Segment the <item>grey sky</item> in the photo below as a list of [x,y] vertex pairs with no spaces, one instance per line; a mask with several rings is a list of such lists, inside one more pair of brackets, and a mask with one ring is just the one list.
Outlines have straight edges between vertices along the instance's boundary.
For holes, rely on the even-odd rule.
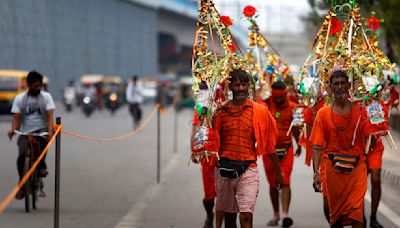
[[257,8],[259,16],[257,21],[262,31],[268,33],[299,33],[304,31],[304,25],[300,18],[303,15],[307,14],[309,7],[307,0],[214,0],[215,4],[221,14],[230,16],[234,21],[235,24],[239,24],[242,26],[247,27],[248,25],[247,21],[243,18],[242,13],[243,8],[247,5],[251,5]]

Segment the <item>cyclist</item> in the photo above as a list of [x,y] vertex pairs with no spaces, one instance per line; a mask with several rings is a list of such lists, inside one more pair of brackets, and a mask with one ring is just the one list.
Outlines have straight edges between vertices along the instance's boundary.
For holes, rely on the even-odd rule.
[[[54,128],[54,113],[55,105],[51,95],[48,92],[42,91],[43,81],[43,76],[39,73],[35,71],[30,71],[27,76],[27,82],[28,90],[16,96],[13,102],[11,111],[13,114],[12,126],[8,134],[9,139],[12,139],[15,129],[24,132],[36,133],[43,132],[48,132],[48,136],[47,139],[40,137],[38,137],[41,152],[47,144],[48,140],[52,137]],[[17,142],[19,152],[17,161],[17,165],[20,181],[22,180],[26,154],[29,149],[29,140],[27,136],[20,135]],[[45,157],[38,165],[40,176],[45,177],[48,173],[46,168]],[[20,190],[15,197],[21,200],[24,196],[24,191]]]

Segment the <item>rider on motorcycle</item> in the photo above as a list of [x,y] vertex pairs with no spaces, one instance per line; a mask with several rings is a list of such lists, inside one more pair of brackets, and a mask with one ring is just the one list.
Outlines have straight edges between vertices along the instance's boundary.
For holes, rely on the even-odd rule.
[[[43,81],[43,76],[39,73],[35,71],[30,71],[27,76],[27,82],[28,90],[16,96],[13,102],[11,111],[14,115],[13,116],[12,126],[8,133],[9,140],[11,140],[16,130],[23,132],[39,133],[40,132],[48,132],[48,139],[38,137],[41,152],[45,147],[49,139],[53,136],[54,128],[54,112],[55,106],[52,97],[48,92],[42,91]],[[29,143],[28,136],[20,135],[17,142],[19,155],[18,153],[17,165],[20,181],[22,180],[26,154],[29,150]],[[39,163],[38,168],[42,177],[44,177],[48,174],[44,156],[42,161]],[[24,196],[24,191],[20,189],[16,196],[17,199],[22,199]]]

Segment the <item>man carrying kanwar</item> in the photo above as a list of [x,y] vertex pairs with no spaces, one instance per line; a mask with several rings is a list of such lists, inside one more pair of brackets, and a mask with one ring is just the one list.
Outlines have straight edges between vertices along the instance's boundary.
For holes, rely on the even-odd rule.
[[[193,157],[192,160],[195,163],[201,163],[201,169],[203,188],[204,193],[203,202],[203,206],[206,212],[206,219],[204,223],[203,228],[211,228],[215,226],[213,226],[214,216],[214,208],[216,195],[215,184],[215,169],[217,166],[217,157],[213,154],[209,154],[211,155],[204,156],[200,158]],[[200,127],[202,121],[204,121],[204,117],[198,115],[197,111],[194,111],[194,118],[192,124],[193,124],[191,140],[192,148],[194,147],[194,139],[199,127]],[[222,224],[223,217],[224,211],[216,211],[215,215],[216,221],[217,226]]]
[[369,151],[368,156],[368,173],[370,174],[371,182],[371,203],[370,226],[372,228],[384,228],[378,221],[376,216],[381,196],[382,189],[381,188],[381,175],[382,163],[382,159],[384,148],[384,146],[381,138],[378,138],[376,143],[374,147]]
[[363,220],[364,198],[367,188],[367,173],[365,149],[366,147],[366,137],[358,124],[358,119],[361,114],[360,103],[352,103],[349,98],[350,81],[345,71],[337,70],[330,75],[330,88],[334,98],[333,104],[320,109],[315,120],[311,135],[311,141],[313,145],[313,164],[314,176],[313,187],[316,192],[321,192],[321,177],[319,171],[320,166],[324,166],[325,172],[325,176],[323,185],[323,191],[326,192],[329,208],[330,222],[331,227],[342,227],[345,225],[350,225],[354,228],[359,228],[363,227]]
[[[293,220],[288,216],[291,197],[290,179],[292,170],[293,169],[294,155],[292,140],[294,135],[296,142],[298,142],[300,133],[299,129],[295,128],[288,134],[293,118],[294,109],[295,111],[297,104],[290,100],[287,94],[287,85],[281,80],[272,83],[272,95],[267,101],[260,101],[266,104],[270,111],[271,115],[275,118],[278,131],[278,136],[276,146],[276,153],[280,160],[280,166],[283,178],[283,184],[281,187],[281,195],[275,183],[275,170],[271,161],[267,156],[263,156],[264,165],[266,174],[270,188],[269,187],[270,198],[274,212],[273,218],[267,223],[267,226],[277,226],[280,219],[279,203],[281,200],[282,210],[282,227],[289,227],[293,224]],[[296,156],[301,156],[301,147],[298,146],[296,152]]]
[[224,211],[225,227],[230,228],[236,228],[236,213],[239,213],[240,222],[241,228],[248,228],[253,227],[253,214],[259,189],[259,176],[256,162],[258,157],[267,154],[271,160],[276,172],[276,186],[280,186],[282,179],[278,156],[275,152],[275,146],[277,138],[277,131],[275,123],[266,106],[249,100],[250,76],[245,70],[235,69],[230,72],[229,83],[229,88],[233,94],[233,99],[219,109],[215,117],[214,122],[215,130],[219,133],[220,139],[220,148],[218,153],[220,158],[216,175],[216,190],[217,194],[216,207],[216,211]]
[[[378,222],[377,217],[377,212],[382,193],[381,182],[381,177],[382,161],[384,149],[384,145],[382,141],[382,138],[378,136],[375,145],[371,147],[368,153],[367,158],[367,162],[368,174],[370,175],[371,185],[371,203],[370,226],[372,228],[383,228],[383,226]],[[388,122],[390,109],[390,105],[382,104],[384,115],[385,120]]]

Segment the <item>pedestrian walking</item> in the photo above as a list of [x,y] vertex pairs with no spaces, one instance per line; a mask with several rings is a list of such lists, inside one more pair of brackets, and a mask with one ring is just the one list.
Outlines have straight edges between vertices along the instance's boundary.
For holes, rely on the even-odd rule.
[[384,146],[381,138],[378,139],[374,147],[369,151],[368,156],[368,173],[370,174],[371,184],[371,203],[370,226],[372,228],[383,228],[383,226],[378,222],[377,217],[377,212],[381,196],[382,191],[381,186],[381,175],[382,163],[382,159],[384,148]]
[[132,117],[133,121],[133,127],[135,130],[138,126],[142,118],[142,108],[141,106],[143,102],[143,91],[142,87],[138,82],[138,76],[133,76],[131,80],[128,84],[126,91],[126,99],[129,105],[129,111]]
[[278,136],[275,149],[278,156],[281,170],[283,178],[283,182],[280,191],[277,188],[275,180],[275,170],[271,161],[267,156],[263,156],[264,167],[270,188],[269,189],[269,193],[274,212],[273,217],[267,224],[267,226],[277,226],[280,219],[280,211],[279,202],[282,206],[282,227],[289,227],[293,224],[293,220],[289,216],[289,209],[291,198],[291,190],[290,185],[294,159],[295,154],[297,157],[301,155],[301,147],[297,146],[296,152],[294,155],[294,150],[292,141],[294,137],[297,143],[299,141],[300,129],[295,128],[288,134],[293,118],[294,109],[295,111],[297,104],[290,100],[287,94],[287,87],[283,81],[280,80],[272,84],[272,95],[267,101],[260,101],[267,105],[272,115],[276,121],[276,125],[278,130]]
[[[311,137],[311,141],[313,145],[313,158],[314,180],[313,184],[315,191],[320,192],[322,187],[327,196],[327,200],[329,205],[329,215],[331,227],[342,227],[345,225],[352,225],[353,228],[361,228],[363,224],[364,198],[367,188],[367,173],[365,149],[366,147],[366,137],[363,133],[361,127],[358,127],[358,121],[361,111],[359,103],[352,103],[349,99],[349,93],[350,85],[348,76],[344,71],[338,70],[333,72],[330,78],[330,87],[331,91],[334,96],[334,101],[332,105],[321,108],[316,117],[312,131]],[[322,186],[321,184],[320,165],[325,169],[325,174]],[[321,157],[324,158],[321,165]]]
[[[214,216],[214,210],[216,194],[215,185],[215,168],[217,167],[218,159],[215,154],[208,154],[210,155],[202,156],[197,158],[193,156],[192,161],[195,163],[201,163],[201,169],[203,188],[204,195],[203,200],[203,206],[206,212],[206,219],[204,223],[203,228],[211,228],[215,226],[213,226]],[[203,123],[204,117],[198,115],[197,111],[194,111],[194,115],[191,142],[193,148],[194,143],[194,139],[199,127]],[[215,213],[216,223],[221,225],[223,220],[223,211],[216,211]]]
[[247,228],[252,227],[253,221],[253,214],[259,189],[259,177],[256,160],[258,156],[267,155],[271,159],[276,175],[276,186],[280,186],[282,182],[282,177],[277,154],[275,152],[275,146],[277,138],[277,132],[275,121],[269,112],[267,107],[252,101],[248,98],[250,83],[250,76],[246,71],[237,69],[230,72],[229,85],[229,89],[232,91],[233,99],[230,101],[218,111],[214,121],[216,131],[219,132],[220,137],[219,162],[216,177],[216,190],[217,194],[216,207],[216,211],[224,211],[225,227],[229,228],[236,227],[236,214],[239,213],[240,224],[242,228]]

